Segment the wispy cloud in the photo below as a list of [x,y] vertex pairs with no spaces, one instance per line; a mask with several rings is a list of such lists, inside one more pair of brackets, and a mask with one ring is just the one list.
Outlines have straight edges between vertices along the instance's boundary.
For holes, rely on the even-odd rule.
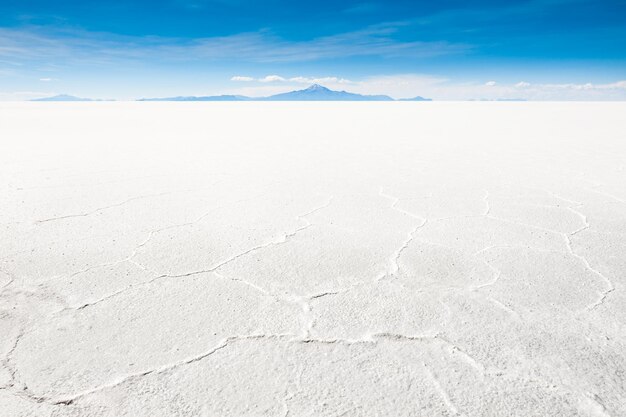
[[299,83],[308,84],[353,84],[352,81],[344,78],[336,77],[322,77],[318,78],[304,77],[294,77],[289,79],[290,81]]
[[233,76],[232,78],[231,76],[231,81],[242,82],[249,82],[254,81],[254,79],[253,77],[243,76]]
[[353,84],[353,82],[347,79],[333,76],[327,77],[309,77],[301,76],[289,77],[289,78],[273,74],[275,75],[268,75],[257,79],[252,77],[244,76],[234,76],[229,80],[237,82],[249,82],[256,81],[262,83],[284,83],[315,84]]
[[164,46],[159,49],[164,55],[179,58],[193,56],[197,59],[242,61],[268,63],[305,62],[364,56],[387,58],[401,57],[414,59],[453,54],[466,53],[471,49],[469,45],[451,43],[443,41],[400,41],[394,36],[402,24],[394,23],[392,24],[376,25],[362,30],[328,36],[302,41],[285,40],[267,31],[254,32],[222,37],[199,39],[183,45]]
[[[626,81],[617,81],[619,82],[600,84],[587,83],[583,84],[574,84],[570,83],[566,84],[539,84],[540,87],[558,90],[588,91],[593,90],[626,90]],[[530,87],[533,86],[529,84],[525,87]]]
[[445,82],[433,85],[426,89],[425,93],[439,99],[465,100],[470,99],[486,99],[490,100],[505,99],[522,99],[534,101],[553,100],[575,101],[614,100],[626,100],[626,81],[619,81],[611,83],[531,83],[524,81],[509,84],[505,83],[488,82],[483,84],[477,83],[463,83]]
[[136,37],[72,30],[52,30],[35,26],[22,29],[0,28],[0,58],[12,60],[20,63],[36,61],[69,64],[74,63],[103,64],[129,60],[149,62],[154,61],[203,61],[256,62],[303,62],[362,56],[370,56],[386,58],[397,57],[415,58],[468,52],[469,46],[441,41],[402,41],[395,36],[402,23],[389,23],[371,26],[361,30],[304,40],[288,40],[275,35],[269,31],[262,31],[207,38],[185,39],[154,37]]

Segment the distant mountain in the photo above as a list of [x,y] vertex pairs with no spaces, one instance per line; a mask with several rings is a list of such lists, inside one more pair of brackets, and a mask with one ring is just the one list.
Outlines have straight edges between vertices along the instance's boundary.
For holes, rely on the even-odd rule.
[[363,95],[341,91],[334,91],[320,85],[315,84],[306,89],[279,94],[260,99],[266,101],[394,101],[391,97],[383,95]]
[[418,96],[411,98],[400,99],[397,101],[432,101],[432,99],[426,98],[424,98],[420,96]]
[[[174,101],[178,102],[201,101],[396,101],[392,98],[385,95],[364,95],[346,92],[347,91],[334,91],[320,85],[314,84],[306,89],[288,92],[265,97],[255,98],[237,95],[205,96],[196,96],[161,98],[145,98],[137,101]],[[429,99],[418,97],[413,98],[400,100],[402,101],[432,101]]]
[[56,96],[34,99],[30,101],[47,102],[83,102],[94,101],[93,99],[87,98],[82,98],[69,95],[62,94],[60,95],[56,95]]
[[165,98],[150,98],[140,99],[137,101],[172,101],[179,102],[202,101],[248,101],[252,99],[244,96],[232,95],[221,95],[219,96],[185,96]]

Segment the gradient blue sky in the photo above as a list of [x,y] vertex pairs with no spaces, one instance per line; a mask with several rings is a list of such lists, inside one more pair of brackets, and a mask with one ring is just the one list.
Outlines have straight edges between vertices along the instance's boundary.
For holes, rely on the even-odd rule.
[[306,2],[274,0],[155,0],[99,1],[0,0],[0,99],[21,99],[59,93],[118,99],[175,95],[197,95],[235,93],[258,96],[303,87],[313,82],[361,93],[389,94],[395,97],[430,96],[439,99],[498,98],[559,99],[626,99],[626,0],[566,0],[464,1],[456,0],[370,1],[326,0]]

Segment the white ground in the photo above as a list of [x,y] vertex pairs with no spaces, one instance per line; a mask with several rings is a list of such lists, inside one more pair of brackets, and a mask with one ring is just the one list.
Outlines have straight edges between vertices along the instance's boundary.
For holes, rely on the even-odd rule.
[[0,416],[150,417],[197,416],[541,416],[626,416],[626,103],[89,103],[85,104],[3,103],[0,109]]

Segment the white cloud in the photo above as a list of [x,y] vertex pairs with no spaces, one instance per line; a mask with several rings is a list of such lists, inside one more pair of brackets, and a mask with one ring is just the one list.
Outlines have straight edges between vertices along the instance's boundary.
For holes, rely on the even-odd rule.
[[619,81],[614,83],[604,84],[595,84],[589,83],[582,85],[578,85],[572,84],[566,85],[572,88],[583,89],[587,90],[591,89],[608,90],[613,90],[626,89],[626,81]]
[[243,82],[247,82],[254,81],[254,78],[246,76],[233,76],[231,79],[231,81]]
[[256,81],[264,83],[277,83],[275,82],[286,83],[311,84],[352,84],[353,82],[347,79],[333,76],[325,77],[308,77],[300,76],[287,78],[273,74],[257,79],[249,77],[232,77],[231,80],[236,81]]
[[294,77],[289,79],[289,81],[294,82],[305,84],[352,84],[353,82],[347,79],[336,77],[324,77],[318,78],[304,77],[300,76],[298,77]]
[[287,81],[286,79],[278,75],[268,75],[264,77],[257,80],[262,83],[279,82],[283,82]]
[[492,87],[497,85],[496,81],[489,81],[485,83],[485,86]]
[[527,82],[522,81],[515,84],[516,89],[517,88],[526,88],[531,86],[531,84]]

